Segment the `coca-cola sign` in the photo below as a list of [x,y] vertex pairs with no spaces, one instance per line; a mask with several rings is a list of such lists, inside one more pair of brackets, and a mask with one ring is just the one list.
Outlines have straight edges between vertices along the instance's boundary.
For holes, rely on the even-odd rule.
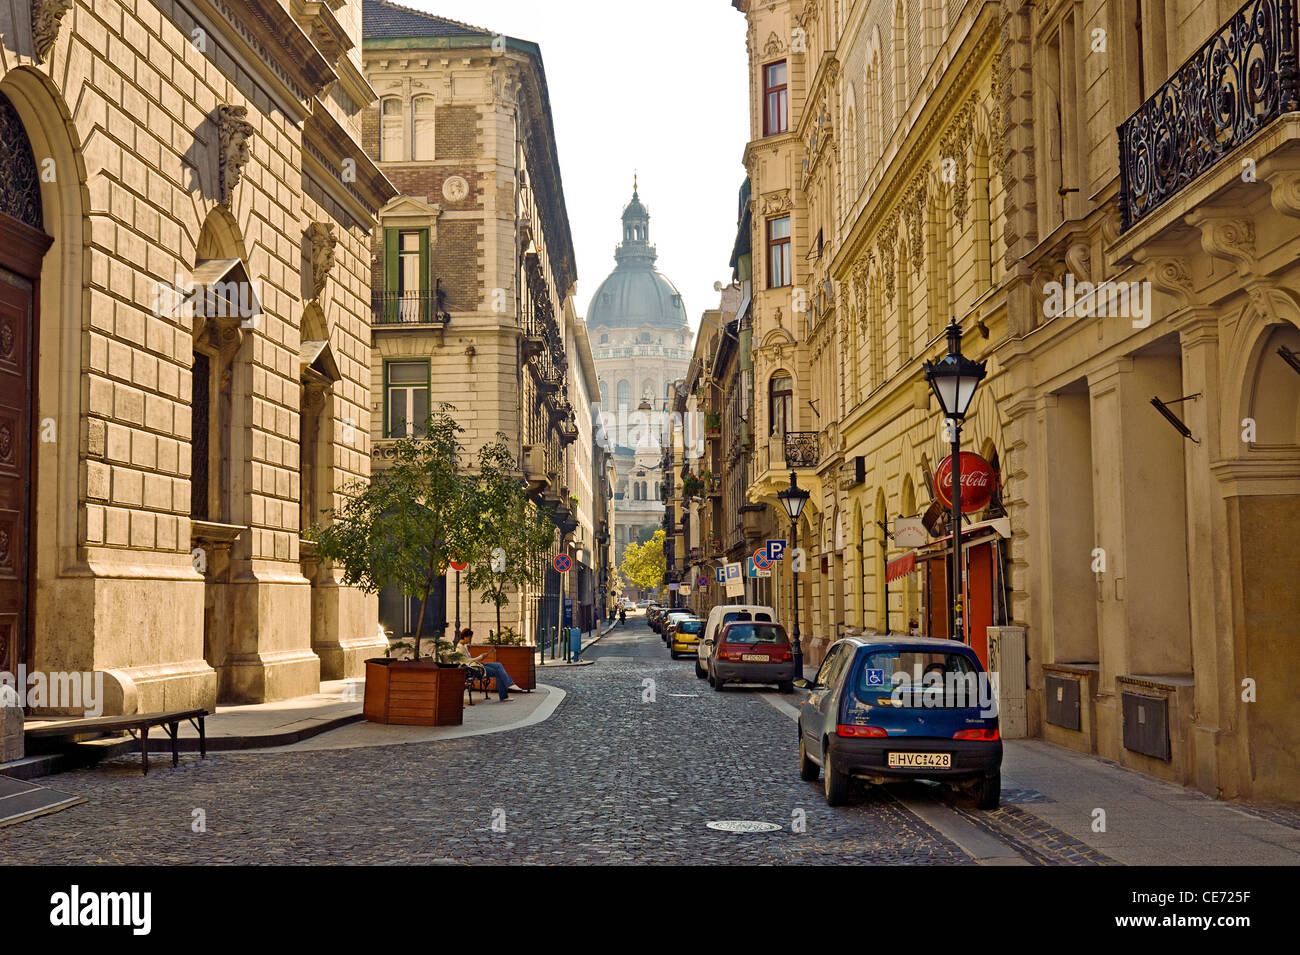
[[[992,498],[996,487],[996,476],[991,466],[979,455],[969,452],[962,452],[960,457],[961,511],[966,512],[979,511],[988,505]],[[940,462],[935,474],[936,498],[944,508],[951,509],[951,496],[952,479],[951,456],[947,456]]]

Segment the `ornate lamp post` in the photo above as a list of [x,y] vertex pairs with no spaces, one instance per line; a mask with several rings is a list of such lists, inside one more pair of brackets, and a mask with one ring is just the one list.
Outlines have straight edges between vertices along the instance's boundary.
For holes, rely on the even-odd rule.
[[790,486],[778,492],[777,496],[792,521],[792,533],[791,556],[793,599],[793,653],[795,668],[795,679],[803,678],[803,658],[800,637],[800,623],[798,601],[798,585],[794,570],[794,560],[793,551],[797,550],[797,522],[802,510],[810,495],[808,491],[799,487],[795,470],[790,471]]
[[953,550],[950,585],[949,614],[949,638],[961,639],[962,622],[958,610],[961,586],[961,494],[960,443],[961,425],[972,401],[976,389],[986,374],[986,362],[967,359],[961,352],[961,328],[953,317],[946,329],[948,354],[938,362],[924,361],[924,375],[938,401],[945,418],[950,421],[951,449],[950,467],[952,487],[950,494]]

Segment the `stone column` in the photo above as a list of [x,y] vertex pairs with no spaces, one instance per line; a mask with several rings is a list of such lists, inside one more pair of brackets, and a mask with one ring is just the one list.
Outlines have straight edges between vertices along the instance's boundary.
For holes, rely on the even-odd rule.
[[1238,434],[1235,421],[1228,427],[1220,419],[1221,408],[1233,409],[1237,403],[1222,393],[1219,374],[1220,360],[1218,316],[1208,308],[1184,309],[1176,319],[1182,352],[1184,388],[1188,394],[1201,393],[1200,400],[1185,403],[1184,421],[1200,443],[1185,447],[1188,567],[1190,578],[1197,583],[1190,591],[1190,615],[1195,703],[1190,759],[1194,784],[1205,793],[1229,797],[1239,794],[1233,748],[1237,731],[1234,718],[1237,702],[1233,657],[1236,638],[1232,608],[1231,561],[1226,559],[1225,544],[1229,539],[1228,516],[1220,484],[1211,471],[1212,463],[1237,456],[1239,449],[1222,443],[1226,433]]

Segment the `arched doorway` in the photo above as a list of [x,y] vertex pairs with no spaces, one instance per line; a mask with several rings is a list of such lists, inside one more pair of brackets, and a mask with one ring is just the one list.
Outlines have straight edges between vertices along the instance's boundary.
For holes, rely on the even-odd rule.
[[40,425],[36,419],[37,381],[34,365],[38,351],[38,324],[41,262],[53,239],[45,233],[37,163],[25,128],[9,97],[0,93],[0,671],[13,672],[28,662],[32,619],[36,532],[33,498],[36,481],[34,450]]

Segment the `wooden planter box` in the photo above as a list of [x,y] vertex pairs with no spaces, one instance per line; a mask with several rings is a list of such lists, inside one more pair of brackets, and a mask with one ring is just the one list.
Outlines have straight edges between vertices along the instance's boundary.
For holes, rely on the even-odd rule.
[[404,661],[378,658],[366,660],[366,676],[363,715],[366,720],[379,723],[429,726],[462,724],[466,672],[463,668],[440,667],[433,661]]
[[[500,663],[518,686],[525,690],[536,689],[536,648],[531,646],[481,645],[475,643],[471,652],[474,657],[487,652],[482,662],[493,662]],[[489,680],[490,688],[495,690],[495,680]]]

